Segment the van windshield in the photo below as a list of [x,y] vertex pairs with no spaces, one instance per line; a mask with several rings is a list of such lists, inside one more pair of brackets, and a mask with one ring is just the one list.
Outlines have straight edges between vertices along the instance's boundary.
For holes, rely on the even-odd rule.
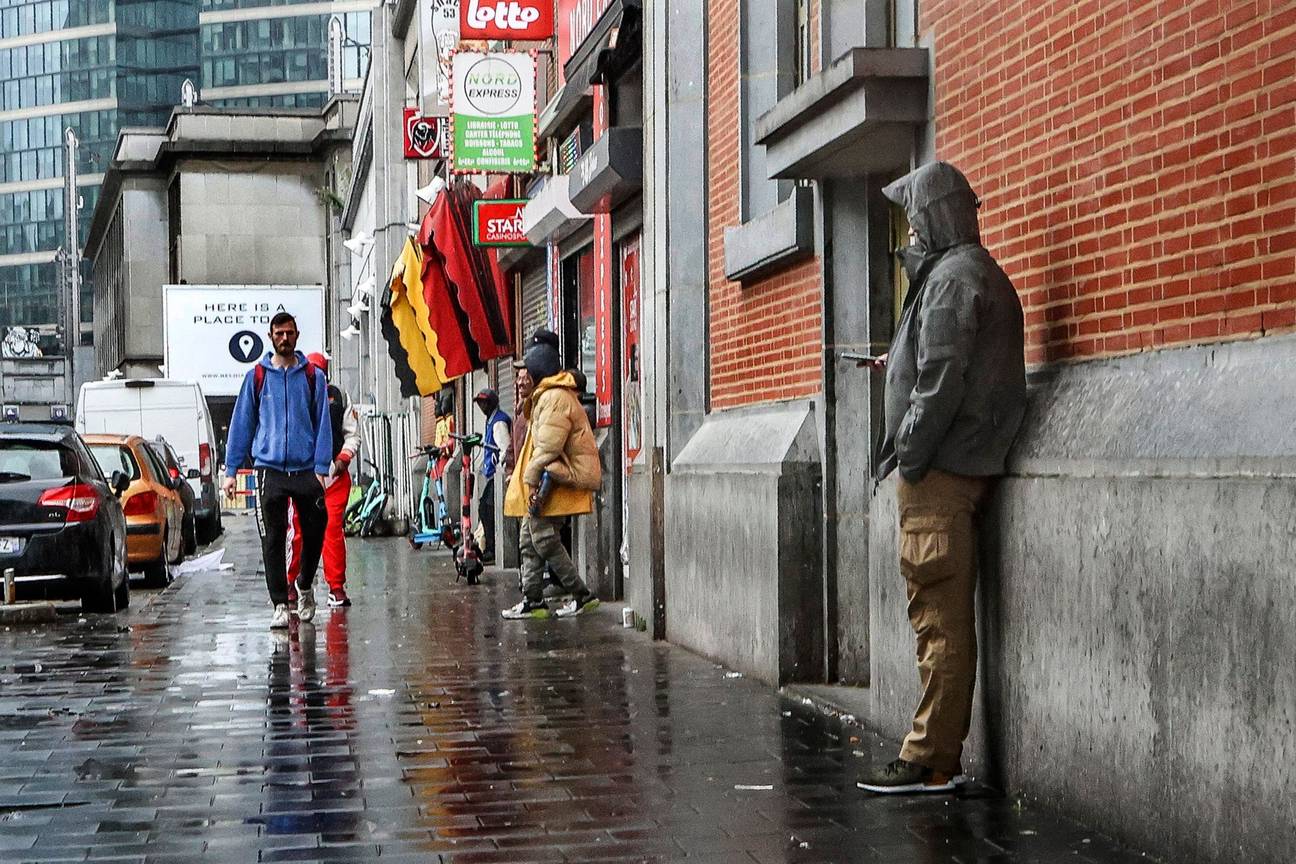
[[114,471],[121,471],[133,481],[140,478],[140,469],[134,457],[129,448],[112,444],[89,444],[89,449],[106,477],[111,477]]

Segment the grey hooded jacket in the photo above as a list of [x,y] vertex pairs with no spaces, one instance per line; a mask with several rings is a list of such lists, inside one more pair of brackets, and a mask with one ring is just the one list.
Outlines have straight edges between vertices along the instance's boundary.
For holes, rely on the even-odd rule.
[[1020,301],[1011,281],[980,242],[977,215],[978,200],[964,176],[954,166],[938,162],[917,169],[883,189],[887,198],[904,207],[923,253],[911,283],[887,363],[884,408],[884,432],[877,455],[881,478],[897,468],[910,483],[920,481],[931,467],[966,476],[990,476],[1004,473],[1006,457],[1026,409],[1023,315]]

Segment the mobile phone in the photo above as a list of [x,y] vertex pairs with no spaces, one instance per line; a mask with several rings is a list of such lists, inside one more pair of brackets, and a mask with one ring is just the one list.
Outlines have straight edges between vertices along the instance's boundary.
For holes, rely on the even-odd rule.
[[871,355],[861,354],[857,352],[845,351],[840,354],[840,359],[864,363],[876,363],[880,361],[882,357],[875,355]]

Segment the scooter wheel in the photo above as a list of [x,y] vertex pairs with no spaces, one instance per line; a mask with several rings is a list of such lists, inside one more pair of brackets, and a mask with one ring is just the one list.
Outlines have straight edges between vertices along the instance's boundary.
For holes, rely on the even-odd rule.
[[423,543],[411,540],[411,544],[412,548],[416,551],[423,549]]

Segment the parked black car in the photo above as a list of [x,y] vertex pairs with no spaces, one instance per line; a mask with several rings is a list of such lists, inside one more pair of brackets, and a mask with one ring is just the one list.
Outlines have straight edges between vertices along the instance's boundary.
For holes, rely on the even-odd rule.
[[115,471],[110,484],[78,435],[71,427],[51,424],[19,423],[0,425],[0,571],[13,568],[19,598],[80,598],[85,611],[112,612],[129,605],[129,584],[126,555],[126,522],[117,497],[131,482],[123,473]]
[[183,470],[177,453],[163,437],[159,436],[155,439],[146,443],[149,449],[160,461],[170,479],[169,486],[178,493],[183,504],[184,512],[182,525],[183,547],[185,555],[193,555],[197,549],[197,521],[196,517],[197,497]]

